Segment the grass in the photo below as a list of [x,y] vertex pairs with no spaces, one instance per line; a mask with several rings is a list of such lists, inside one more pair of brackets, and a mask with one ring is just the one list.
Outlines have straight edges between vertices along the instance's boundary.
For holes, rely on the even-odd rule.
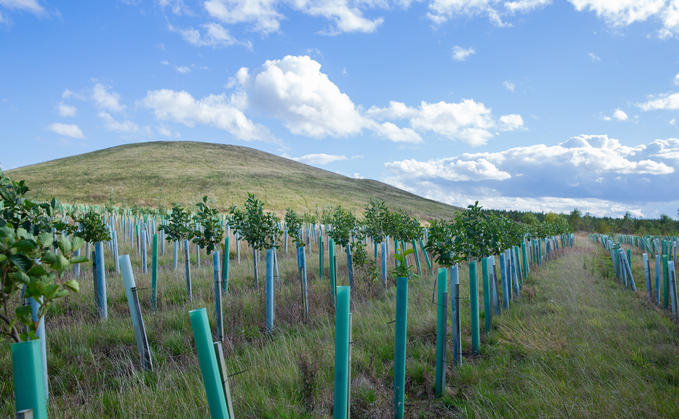
[[374,180],[350,178],[247,147],[196,142],[174,141],[130,144],[14,169],[6,173],[15,180],[25,179],[38,197],[45,199],[56,197],[65,202],[102,204],[112,197],[116,203],[141,204],[154,207],[161,203],[166,206],[176,202],[192,206],[205,195],[210,196],[223,210],[234,204],[243,205],[249,191],[265,202],[266,207],[283,215],[287,207],[304,212],[315,212],[317,206],[340,205],[362,213],[370,197],[384,201],[391,210],[402,209],[423,220],[452,216],[459,208],[424,198]]
[[[446,395],[438,400],[433,397],[436,325],[436,308],[431,299],[435,279],[430,274],[410,281],[409,292],[406,385],[406,418],[582,417],[679,417],[679,341],[676,324],[663,312],[648,303],[638,279],[639,293],[633,293],[603,275],[608,268],[605,251],[581,238],[574,250],[561,250],[553,261],[533,269],[518,300],[500,316],[494,316],[494,330],[482,336],[481,355],[470,355],[469,299],[461,300],[464,363],[456,368],[449,359]],[[155,369],[151,372],[142,372],[121,279],[113,273],[109,256],[107,269],[109,320],[101,322],[96,318],[90,269],[83,269],[80,293],[57,303],[47,317],[48,361],[51,391],[50,416],[56,418],[207,417],[208,411],[188,315],[189,309],[205,307],[214,326],[213,269],[204,254],[201,269],[192,266],[193,302],[187,304],[182,259],[177,271],[172,270],[171,252],[160,258],[158,311],[150,311],[150,275],[141,275],[137,253],[123,244],[120,253],[131,253]],[[310,321],[304,321],[294,251],[280,253],[281,286],[276,289],[276,333],[264,334],[264,289],[254,290],[250,254],[244,249],[239,265],[232,250],[231,279],[224,303],[227,366],[231,374],[243,372],[230,380],[236,415],[240,418],[332,418],[334,359],[334,314],[327,277],[318,279],[318,255],[312,252],[308,259]],[[395,288],[392,280],[387,288],[358,279],[352,292],[353,334],[352,357],[351,418],[391,418],[393,371]],[[0,346],[0,400],[0,417],[10,417],[13,412],[11,370],[8,343]],[[469,296],[467,268],[461,267],[462,296]],[[347,285],[347,270],[340,255],[339,285]]]

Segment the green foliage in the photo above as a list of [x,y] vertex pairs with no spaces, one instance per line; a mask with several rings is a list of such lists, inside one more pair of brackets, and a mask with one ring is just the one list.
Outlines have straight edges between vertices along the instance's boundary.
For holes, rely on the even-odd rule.
[[423,230],[418,219],[413,217],[402,210],[398,212],[392,212],[388,214],[386,225],[387,227],[388,235],[396,240],[401,241],[410,242],[415,239],[418,239],[422,237]]
[[67,229],[71,234],[81,238],[86,242],[95,243],[109,241],[111,241],[110,232],[105,223],[104,216],[97,213],[92,208],[86,213],[80,216],[73,214],[68,214],[73,218],[74,222],[79,224],[80,228],[79,231],[75,225],[68,226]]
[[411,271],[415,268],[406,263],[407,256],[414,253],[414,249],[405,249],[402,254],[395,254],[394,258],[398,261],[396,268],[393,270],[392,275],[394,277],[407,277],[416,278],[419,276]]
[[379,201],[371,197],[368,205],[366,205],[364,213],[364,226],[366,235],[372,238],[375,243],[381,243],[384,239],[386,235],[385,231],[389,220],[389,212],[384,202],[383,201]]
[[[76,280],[62,281],[61,279],[71,264],[87,262],[86,256],[72,256],[83,244],[84,240],[79,237],[70,238],[61,234],[53,235],[53,229],[57,226],[52,221],[55,210],[61,207],[55,199],[50,203],[36,203],[25,198],[30,189],[24,182],[14,182],[0,171],[0,193],[2,197],[2,210],[0,218],[0,299],[3,311],[0,315],[1,334],[14,342],[36,339],[36,332],[40,321],[50,304],[71,292],[78,292],[79,286]],[[31,297],[39,303],[37,322],[32,321],[32,307],[17,307],[13,314],[9,308],[10,301],[14,300],[23,287],[25,299]],[[65,223],[58,221],[59,231],[64,231]],[[19,325],[27,327],[27,333],[20,333],[24,328]]]
[[229,223],[233,228],[253,249],[258,250],[274,248],[275,246],[276,237],[280,234],[280,229],[277,224],[278,218],[276,215],[270,212],[265,213],[263,209],[264,203],[256,198],[253,194],[248,193],[248,198],[244,206],[244,210],[238,208],[234,206],[230,209],[229,216]]
[[301,247],[305,246],[305,244],[301,237],[302,232],[303,220],[296,212],[287,208],[285,218],[285,223],[288,229],[288,234],[292,239],[292,241],[296,243],[297,247]]
[[191,231],[187,226],[190,221],[190,216],[181,205],[177,203],[173,203],[173,207],[169,217],[167,225],[160,225],[159,228],[165,232],[166,241],[170,242],[181,241],[189,238]]
[[203,227],[202,231],[197,229],[190,232],[192,242],[205,249],[209,256],[216,248],[220,248],[224,245],[221,243],[225,233],[225,229],[221,225],[219,217],[219,213],[216,208],[212,208],[207,205],[208,197],[204,196],[201,202],[197,203],[198,210],[193,217],[194,221]]
[[351,234],[357,232],[358,221],[354,215],[350,211],[339,206],[335,207],[331,218],[332,230],[327,233],[332,238],[336,244],[346,248],[347,245],[350,244]]

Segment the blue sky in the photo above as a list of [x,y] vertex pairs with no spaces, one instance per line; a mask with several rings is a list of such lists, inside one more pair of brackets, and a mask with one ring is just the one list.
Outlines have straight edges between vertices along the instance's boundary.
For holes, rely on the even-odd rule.
[[380,180],[430,198],[464,207],[476,200],[486,207],[540,211],[568,212],[576,207],[596,215],[676,216],[679,205],[679,0],[449,0],[397,1],[379,0],[314,2],[307,0],[173,0],[72,2],[45,0],[0,0],[0,86],[1,168],[8,169],[132,142],[167,140],[190,140],[249,146],[349,176]]

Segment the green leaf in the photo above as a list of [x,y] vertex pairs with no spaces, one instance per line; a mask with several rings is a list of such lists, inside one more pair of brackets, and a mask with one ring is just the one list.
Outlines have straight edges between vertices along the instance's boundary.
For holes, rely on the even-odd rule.
[[49,265],[51,265],[57,262],[58,258],[57,254],[50,250],[47,251],[42,254],[41,258],[41,262],[43,262]]
[[31,279],[28,275],[23,272],[19,271],[12,273],[10,276],[17,281],[22,283],[23,284],[30,284],[31,280]]
[[51,233],[45,232],[43,232],[38,235],[38,243],[44,247],[48,247],[52,245],[53,241],[53,237]]
[[44,268],[40,264],[36,264],[27,272],[29,275],[37,277],[42,276],[47,274],[47,273]]
[[36,243],[31,240],[23,239],[14,243],[11,247],[16,249],[20,251],[26,251],[34,249],[36,247]]
[[18,321],[25,325],[28,325],[32,323],[32,309],[30,305],[26,306],[20,306],[15,309],[16,316]]
[[0,254],[0,263],[5,262],[3,261],[7,260],[7,256],[3,254]]
[[25,255],[21,254],[15,254],[9,256],[9,260],[18,268],[22,271],[25,272],[30,269],[33,264],[33,261]]
[[64,283],[64,287],[73,292],[78,293],[79,293],[79,284],[76,280],[72,279],[70,280],[69,280]]
[[85,263],[89,261],[89,259],[85,256],[76,256],[72,258],[71,257],[70,264],[74,264]]
[[85,242],[81,237],[79,237],[75,236],[71,238],[71,241],[72,251],[75,251],[81,248]]
[[58,246],[61,252],[65,255],[70,253],[71,251],[71,244],[70,240],[66,237],[62,235],[63,236],[59,236],[58,242],[59,240]]

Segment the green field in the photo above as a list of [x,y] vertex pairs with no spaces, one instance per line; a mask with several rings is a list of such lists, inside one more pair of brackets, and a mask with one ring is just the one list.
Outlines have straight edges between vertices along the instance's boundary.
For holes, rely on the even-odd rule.
[[[432,303],[433,276],[410,280],[406,380],[406,418],[578,417],[613,418],[679,417],[679,338],[676,324],[646,301],[643,281],[637,279],[638,294],[629,291],[612,281],[610,261],[605,250],[579,236],[575,248],[558,251],[554,260],[532,271],[524,286],[520,299],[494,320],[492,333],[482,335],[481,355],[470,355],[469,300],[461,300],[464,363],[456,368],[449,358],[446,394],[440,400],[433,397],[437,305]],[[99,321],[94,303],[91,270],[84,267],[80,293],[56,302],[47,316],[48,363],[51,389],[50,416],[56,418],[207,417],[208,409],[187,311],[206,306],[214,326],[214,293],[211,261],[204,253],[200,270],[193,254],[193,302],[187,303],[181,256],[178,271],[173,271],[171,251],[159,259],[159,310],[151,312],[150,274],[142,275],[136,251],[121,241],[121,254],[131,254],[155,369],[151,372],[142,372],[121,277],[114,274],[111,256],[107,253],[109,320]],[[334,355],[334,309],[331,303],[328,276],[318,279],[318,253],[308,256],[310,321],[304,321],[294,251],[280,252],[281,286],[276,289],[276,330],[272,335],[263,334],[265,291],[254,289],[250,254],[244,246],[240,265],[232,246],[230,290],[224,301],[226,357],[230,373],[244,372],[230,379],[237,418],[332,418]],[[385,291],[380,283],[357,278],[352,295],[353,328],[351,418],[391,418],[393,371],[395,288],[392,280]],[[7,341],[0,347],[0,397],[7,402],[0,407],[1,418],[13,415],[11,368]],[[339,286],[348,284],[345,260],[340,253]],[[469,296],[467,268],[461,267],[462,297]],[[641,256],[633,253],[635,275],[639,277]]]
[[5,173],[16,181],[25,179],[38,197],[45,199],[56,197],[64,202],[102,204],[112,199],[115,204],[136,204],[156,207],[159,203],[167,206],[174,202],[192,206],[206,194],[223,210],[233,205],[243,205],[249,191],[265,202],[266,208],[282,214],[288,207],[301,212],[315,212],[317,207],[341,205],[361,213],[371,197],[384,201],[391,210],[402,209],[422,220],[451,217],[459,208],[424,198],[374,180],[351,178],[250,148],[240,146],[181,141],[140,143],[120,146],[15,169]]

